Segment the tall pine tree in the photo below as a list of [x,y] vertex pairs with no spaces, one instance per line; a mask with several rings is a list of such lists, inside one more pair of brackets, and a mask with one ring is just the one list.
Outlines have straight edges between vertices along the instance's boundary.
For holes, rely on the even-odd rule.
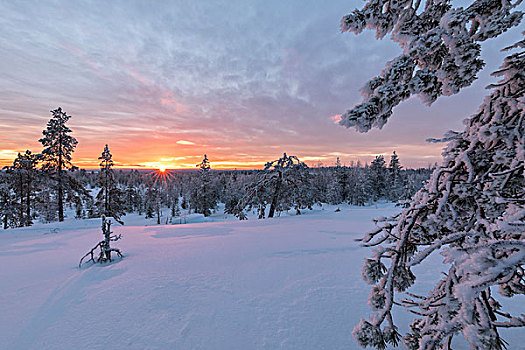
[[69,134],[73,131],[66,126],[67,121],[71,118],[59,107],[51,112],[52,116],[47,124],[47,128],[42,133],[44,137],[39,140],[42,144],[44,148],[42,154],[44,157],[44,163],[42,169],[46,171],[56,182],[58,217],[59,221],[64,221],[64,188],[69,179],[69,175],[65,171],[72,168],[71,160],[71,156],[78,143],[76,139]]

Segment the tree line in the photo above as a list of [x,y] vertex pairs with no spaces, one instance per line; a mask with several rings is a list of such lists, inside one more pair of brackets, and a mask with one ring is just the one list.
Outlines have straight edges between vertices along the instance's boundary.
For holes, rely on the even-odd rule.
[[108,145],[104,147],[99,158],[101,169],[89,171],[72,166],[72,155],[78,143],[65,123],[71,118],[60,107],[54,110],[41,139],[43,149],[41,153],[34,153],[29,150],[18,154],[12,165],[5,167],[1,173],[0,198],[0,216],[3,228],[29,226],[37,219],[42,222],[63,221],[67,209],[77,218],[112,217],[122,224],[122,215],[135,212],[148,218],[156,218],[158,224],[174,222],[183,213],[199,213],[209,217],[217,208],[219,203],[224,203],[224,211],[245,220],[249,211],[256,213],[258,218],[272,217],[292,208],[298,214],[318,203],[364,205],[380,200],[396,201],[409,199],[422,185],[431,173],[429,169],[403,169],[398,156],[394,151],[388,164],[382,155],[377,156],[370,164],[353,163],[349,166],[342,165],[339,158],[333,166],[310,168],[297,157],[284,154],[281,158],[267,162],[263,170],[212,170],[206,154],[197,166],[197,171],[174,171],[114,170],[114,161]]

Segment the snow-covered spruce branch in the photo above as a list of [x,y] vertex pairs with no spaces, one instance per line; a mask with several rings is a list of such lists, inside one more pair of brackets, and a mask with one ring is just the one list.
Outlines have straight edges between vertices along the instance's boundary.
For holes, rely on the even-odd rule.
[[365,132],[373,127],[382,128],[391,114],[394,107],[414,94],[418,95],[424,103],[429,105],[442,95],[448,96],[458,93],[460,89],[471,85],[484,65],[481,55],[481,47],[479,43],[494,37],[519,24],[524,13],[514,10],[522,1],[492,1],[482,0],[472,1],[469,7],[453,7],[449,1],[426,1],[423,11],[418,12],[420,1],[369,0],[363,8],[343,17],[341,21],[341,31],[359,34],[366,28],[375,30],[377,39],[388,35],[403,48],[403,54],[390,61],[380,75],[370,80],[361,90],[364,101],[342,115],[340,124],[349,127],[355,127],[358,131]]
[[469,234],[469,232],[461,232],[454,235],[449,235],[441,239],[436,241],[426,248],[417,253],[410,261],[407,265],[408,267],[412,267],[422,262],[426,258],[433,252],[439,249],[444,245],[459,241]]
[[[410,332],[403,337],[403,344],[410,349],[450,349],[452,338],[460,332],[473,349],[503,349],[505,343],[498,333],[498,328],[525,326],[524,320],[504,312],[492,291],[492,287],[499,287],[499,294],[506,297],[525,293],[524,267],[525,263],[525,183],[523,167],[525,160],[525,97],[524,52],[507,55],[500,70],[493,75],[501,77],[479,110],[467,120],[465,130],[449,140],[443,155],[442,165],[435,170],[428,183],[414,197],[408,208],[390,221],[378,220],[376,229],[361,238],[364,246],[376,246],[372,259],[366,259],[362,273],[364,279],[373,286],[368,301],[375,313],[370,320],[362,320],[354,329],[353,336],[361,346],[370,346],[381,349],[398,341],[392,337],[392,330],[396,330],[391,311],[394,304],[408,308],[418,316],[410,326]],[[416,280],[410,268],[424,261],[433,252],[442,252],[449,271],[425,297],[395,301],[395,292],[405,292]],[[463,28],[461,13],[463,9],[458,10],[445,8],[439,25],[446,24],[451,29]],[[390,64],[390,70],[372,84],[370,99],[374,98],[375,89],[390,75],[403,79],[402,66],[396,74]],[[488,11],[486,22],[477,20],[473,36],[478,35],[480,26],[490,26],[490,21],[497,20]],[[507,18],[507,25],[513,21],[510,12],[512,6],[500,13],[500,19]],[[382,120],[381,111],[375,110],[374,120],[364,118],[364,125]],[[367,6],[386,5],[386,1],[370,1]],[[388,266],[382,263],[384,257],[391,261]],[[361,19],[370,27],[372,19]],[[469,11],[481,3],[475,0]],[[396,29],[404,22],[394,22]]]
[[509,321],[499,322],[493,322],[496,327],[508,328],[515,327],[525,327],[525,315],[520,316],[522,317],[510,317]]

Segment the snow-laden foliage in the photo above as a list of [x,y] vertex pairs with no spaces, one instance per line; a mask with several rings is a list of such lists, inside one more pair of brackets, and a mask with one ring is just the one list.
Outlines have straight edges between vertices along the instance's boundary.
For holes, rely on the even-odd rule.
[[215,189],[212,185],[211,168],[207,155],[205,154],[201,163],[200,163],[195,166],[199,168],[199,176],[195,178],[195,180],[192,185],[190,200],[190,204],[196,213],[201,213],[205,216],[209,216],[217,205],[217,194]]
[[401,102],[413,95],[419,95],[423,102],[430,105],[440,96],[456,94],[462,88],[468,86],[477,78],[476,74],[483,68],[485,62],[480,58],[481,48],[479,43],[487,39],[496,37],[510,28],[519,24],[524,13],[514,10],[522,0],[473,0],[468,7],[453,7],[451,0],[426,0],[423,8],[420,0],[369,0],[362,10],[355,10],[341,20],[341,30],[345,32],[349,31],[359,34],[366,28],[375,30],[377,38],[381,38],[390,33],[392,39],[398,43],[403,50],[402,54],[390,61],[380,75],[369,81],[361,90],[364,101],[342,115],[340,124],[349,127],[354,127],[363,133],[374,127],[381,128],[392,114],[392,109]]
[[[246,218],[244,214],[257,212],[260,219],[268,216],[278,177],[278,171],[272,167],[266,170],[210,170],[207,159],[202,170],[188,171],[117,170],[113,169],[113,160],[109,147],[104,147],[99,159],[101,171],[84,170],[64,172],[63,193],[65,216],[73,216],[78,219],[99,217],[104,215],[116,218],[127,213],[146,214],[147,219],[156,217],[157,224],[183,223],[187,215],[197,212],[204,212],[204,206],[208,207],[211,215],[219,203],[224,203],[224,212]],[[338,161],[333,166],[313,167],[301,166],[294,170],[286,170],[286,181],[281,184],[274,211],[274,216],[292,209],[297,214],[317,203],[341,204],[346,203],[360,206],[372,204],[376,200],[389,200],[394,202],[408,198],[421,188],[423,181],[428,179],[431,168],[399,169],[399,189],[389,178],[390,167],[382,170],[387,180],[378,182],[370,166],[352,162],[347,166]],[[4,228],[25,226],[29,217],[34,222],[54,222],[57,218],[57,181],[56,174],[26,163],[27,154],[21,154],[13,165],[0,172],[0,219]],[[374,185],[380,196],[375,195],[372,189]],[[206,193],[206,198],[200,196]]]
[[256,180],[246,188],[245,194],[238,202],[231,212],[240,218],[241,220],[246,218],[244,211],[245,207],[251,208],[256,207],[258,212],[259,218],[264,218],[267,205],[270,205],[268,213],[268,217],[274,217],[276,211],[282,211],[294,207],[297,213],[300,214],[300,210],[306,208],[310,208],[314,203],[311,186],[309,168],[304,162],[301,162],[297,156],[288,156],[285,152],[281,158],[266,163],[264,170]]
[[[111,253],[114,252],[121,258],[124,256],[118,248],[111,247],[110,244],[113,241],[117,241],[122,238],[120,234],[118,235],[112,235],[111,227],[112,221],[106,219],[105,215],[102,215],[101,219],[102,223],[101,227],[102,229],[102,233],[105,238],[96,245],[87,253],[82,257],[79,263],[79,268],[81,267],[84,259],[89,256],[89,260],[95,263],[103,263],[108,261],[112,262]],[[95,260],[95,251],[98,247],[100,250],[97,258]]]
[[51,112],[52,116],[47,124],[47,128],[42,132],[43,136],[40,140],[44,148],[42,154],[44,157],[44,163],[42,169],[48,173],[48,178],[52,178],[56,183],[58,217],[59,221],[64,221],[64,191],[68,188],[72,189],[77,192],[83,192],[83,188],[79,187],[68,174],[63,171],[69,169],[74,169],[71,163],[71,156],[78,143],[77,139],[70,135],[72,131],[66,124],[71,117],[59,107]]
[[33,201],[36,201],[36,195],[39,188],[38,180],[39,176],[39,171],[37,168],[38,163],[42,160],[42,155],[38,154],[33,154],[29,149],[23,154],[19,153],[13,162],[13,165],[4,167],[9,175],[6,179],[8,187],[14,194],[14,198],[10,202],[11,209],[18,214],[15,220],[11,220],[11,226],[31,226],[33,222],[32,215]]
[[113,170],[112,168],[114,164],[108,145],[106,144],[102,153],[98,159],[101,161],[99,165],[100,167],[99,182],[100,190],[97,196],[97,201],[95,204],[97,207],[99,212],[106,216],[113,217],[121,224],[123,223],[120,217],[125,214],[124,209],[124,205],[121,199],[122,193],[115,180]]
[[19,214],[20,212],[17,208],[16,201],[16,197],[14,193],[10,187],[11,176],[5,172],[0,172],[0,215],[2,223],[2,227],[6,229],[10,227],[15,227],[20,226]]
[[368,190],[371,191],[372,198],[377,201],[380,197],[381,198],[387,197],[387,169],[385,163],[384,157],[382,155],[374,157],[376,158],[371,162],[370,167],[370,173],[368,179]]
[[69,135],[72,131],[66,124],[71,117],[59,107],[58,109],[51,111],[52,117],[47,123],[47,127],[42,133],[44,137],[39,140],[42,144],[44,148],[42,154],[46,157],[43,169],[60,170],[72,168],[71,159],[72,154],[78,143],[78,142],[73,136]]
[[[497,299],[496,290],[502,297],[525,294],[524,268],[525,260],[525,78],[525,51],[508,55],[499,70],[492,75],[501,77],[501,81],[489,87],[493,89],[490,96],[486,97],[479,111],[466,120],[466,129],[452,137],[443,154],[443,164],[433,172],[430,180],[414,197],[409,206],[397,216],[379,219],[377,228],[362,239],[364,246],[377,246],[372,259],[367,259],[363,267],[363,275],[366,281],[373,285],[369,300],[373,309],[377,311],[369,321],[363,320],[354,328],[353,335],[360,345],[383,348],[395,326],[391,313],[394,303],[410,308],[419,316],[410,326],[410,332],[402,339],[408,349],[448,349],[454,335],[461,333],[473,349],[503,349],[505,344],[498,332],[499,327],[525,327],[525,315],[515,315],[503,309]],[[406,290],[416,281],[411,268],[421,263],[433,252],[441,252],[448,271],[426,296],[414,295]],[[404,299],[394,301],[395,291],[406,292]],[[525,39],[514,46],[525,47]]]
[[388,195],[389,199],[393,200],[401,198],[403,192],[404,186],[403,179],[401,176],[400,172],[402,168],[400,164],[400,160],[395,151],[394,151],[391,157],[388,168],[389,176],[389,191]]

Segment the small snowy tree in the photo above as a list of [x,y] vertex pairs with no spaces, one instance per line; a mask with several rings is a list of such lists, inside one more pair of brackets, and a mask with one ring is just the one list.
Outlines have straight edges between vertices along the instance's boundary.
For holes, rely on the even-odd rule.
[[212,182],[211,175],[211,169],[209,161],[206,154],[205,154],[201,163],[200,163],[195,166],[199,168],[199,176],[195,179],[191,193],[190,204],[196,213],[200,213],[207,217],[207,216],[211,215],[211,211],[217,206],[217,194]]
[[388,169],[389,173],[389,187],[388,196],[390,200],[396,201],[400,199],[403,195],[404,187],[403,179],[401,175],[401,171],[402,167],[400,164],[399,158],[394,150],[389,163]]
[[38,141],[42,143],[44,148],[41,154],[45,157],[43,168],[56,182],[58,215],[59,221],[64,221],[64,188],[69,180],[69,175],[63,171],[72,168],[71,159],[71,155],[78,143],[76,139],[70,135],[71,131],[65,124],[71,118],[60,108],[51,111],[52,117],[47,124],[47,128],[41,133],[45,136]]
[[349,181],[349,175],[348,170],[346,166],[342,166],[339,157],[337,157],[336,164],[333,173],[333,180],[328,190],[329,193],[328,198],[329,202],[333,204],[339,204],[345,202],[349,199],[349,188],[350,190]]
[[[378,221],[378,227],[363,238],[363,245],[377,247],[372,257],[364,261],[362,278],[373,285],[368,302],[376,312],[370,320],[363,320],[354,328],[353,335],[360,345],[384,349],[387,344],[397,345],[399,337],[392,315],[392,307],[397,304],[410,308],[419,316],[410,327],[410,331],[402,340],[408,349],[450,349],[452,337],[461,332],[473,349],[503,349],[505,345],[498,332],[501,327],[525,327],[525,318],[503,311],[491,287],[498,287],[500,296],[508,297],[525,293],[524,273],[525,255],[525,182],[524,178],[525,90],[525,51],[507,56],[500,70],[493,75],[504,77],[500,83],[492,85],[493,91],[485,100],[479,111],[468,119],[464,132],[449,134],[443,162],[433,173],[430,181],[414,197],[409,206],[398,215]],[[391,32],[392,38],[402,46],[404,53],[389,63],[380,76],[370,81],[363,90],[365,101],[343,115],[341,124],[366,131],[373,127],[382,127],[396,105],[413,94],[418,94],[428,105],[441,95],[451,95],[472,83],[483,64],[479,42],[499,35],[520,22],[523,13],[513,10],[520,2],[475,0],[466,8],[451,6],[448,1],[427,1],[424,10],[418,11],[421,2],[406,1],[370,0],[363,10],[357,10],[342,19],[342,30],[359,33],[366,27],[376,29],[379,38]],[[436,251],[442,252],[448,271],[426,296],[410,294],[407,289],[417,280],[411,269]],[[395,292],[406,292],[407,298],[394,300]],[[514,46],[525,48],[523,40]]]
[[[111,220],[107,220],[104,214],[101,218],[102,222],[102,234],[104,235],[104,239],[101,241],[87,253],[82,257],[79,263],[79,268],[80,268],[84,259],[89,256],[91,261],[94,263],[101,263],[109,261],[112,262],[111,253],[115,252],[118,256],[122,258],[123,256],[120,250],[116,248],[111,247],[110,244],[112,241],[116,241],[120,239],[122,235],[113,235],[112,237],[111,224],[112,224]],[[100,250],[98,256],[95,261],[95,252],[99,248]]]
[[112,168],[114,164],[108,145],[106,144],[102,153],[98,159],[101,161],[100,166],[100,171],[99,184],[101,188],[97,196],[97,202],[96,204],[100,212],[107,216],[114,217],[116,221],[122,224],[120,217],[125,214],[124,209],[124,204],[122,201],[122,192],[117,185]]
[[369,170],[368,185],[369,190],[370,188],[372,199],[375,201],[386,196],[387,188],[387,169],[385,164],[384,156],[379,155],[371,162]]
[[145,218],[153,218],[155,215],[157,219],[157,224],[161,223],[160,219],[162,214],[161,207],[162,203],[161,202],[161,195],[162,197],[161,189],[159,183],[151,183],[147,190],[145,197]]

